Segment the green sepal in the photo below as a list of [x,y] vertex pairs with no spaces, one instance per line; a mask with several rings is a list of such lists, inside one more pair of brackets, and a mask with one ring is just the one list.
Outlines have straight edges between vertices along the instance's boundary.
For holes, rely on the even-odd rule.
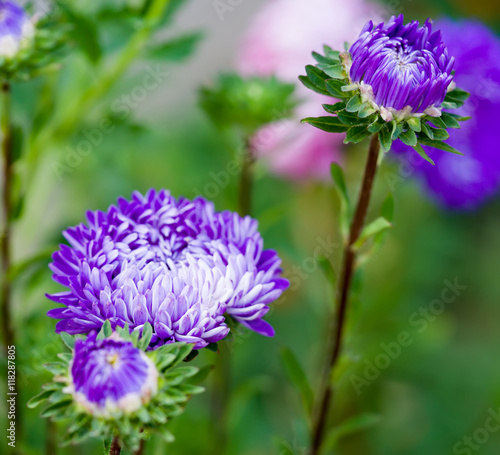
[[442,128],[431,128],[434,140],[436,140],[440,141],[448,139],[450,136],[447,130]]
[[[434,138],[433,130],[431,128],[427,123],[423,122],[422,121],[421,126],[422,131],[429,139],[433,140]],[[421,137],[421,135],[418,136]]]
[[328,78],[328,75],[323,71],[317,67],[312,65],[308,65],[304,68],[306,69],[306,73],[312,83],[319,88],[323,88],[325,86],[325,82]]
[[370,103],[366,102],[364,102],[361,106],[358,112],[358,116],[361,118],[365,118],[375,113],[376,111],[371,105]]
[[383,128],[381,128],[378,134],[379,140],[381,147],[384,151],[384,152],[388,152],[391,148],[392,144],[392,130],[389,125],[390,124],[386,124]]
[[31,398],[27,403],[27,407],[31,409],[36,407],[40,404],[48,399],[54,392],[54,390],[45,390]]
[[346,137],[344,140],[344,144],[351,143],[358,143],[365,139],[366,138],[372,134],[367,130],[366,124],[361,126],[359,126],[351,127],[347,132]]
[[344,80],[347,76],[347,75],[343,67],[340,63],[336,64],[318,64],[317,67],[322,70],[325,74],[331,78]]
[[143,326],[142,335],[137,344],[138,348],[144,351],[148,348],[153,334],[153,330],[151,325],[149,322],[145,322]]
[[409,146],[413,147],[417,145],[418,138],[413,130],[409,129],[409,130],[401,132],[399,135],[399,139],[405,144]]
[[449,113],[443,112],[441,116],[441,118],[445,124],[447,128],[452,128],[457,129],[461,127],[459,121],[460,117]]
[[61,332],[60,335],[63,342],[70,350],[73,350],[75,345],[75,338],[65,332]]
[[391,122],[392,128],[391,137],[393,141],[399,138],[399,136],[403,131],[403,125],[394,120]]
[[334,104],[333,105],[329,104],[324,104],[322,105],[325,111],[331,114],[336,114],[340,111],[344,109],[345,109],[346,103],[342,101]]
[[417,117],[412,117],[407,120],[408,127],[415,132],[421,132],[422,128],[421,122],[421,118]]
[[369,125],[368,127],[368,131],[369,131],[372,133],[378,133],[386,124],[386,122],[381,120],[377,118],[377,120]]
[[360,95],[358,94],[350,98],[346,106],[346,111],[351,113],[359,111],[363,103]]

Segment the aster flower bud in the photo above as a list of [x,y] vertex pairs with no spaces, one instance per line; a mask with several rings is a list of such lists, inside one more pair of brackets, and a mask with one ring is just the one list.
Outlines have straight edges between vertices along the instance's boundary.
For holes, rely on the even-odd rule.
[[54,375],[53,381],[44,386],[44,391],[29,401],[28,406],[35,407],[41,403],[46,403],[40,415],[55,420],[67,420],[71,421],[66,434],[65,444],[78,443],[90,436],[107,440],[118,437],[121,447],[136,451],[142,439],[148,439],[152,432],[157,432],[170,442],[173,438],[163,425],[172,417],[179,414],[192,394],[203,392],[203,388],[186,383],[188,379],[198,372],[197,368],[188,366],[176,367],[190,355],[193,346],[182,343],[173,343],[148,352],[143,351],[149,346],[153,328],[147,323],[143,326],[141,338],[138,331],[130,335],[128,325],[113,332],[108,320],[99,333],[93,332],[85,339],[76,339],[64,333],[62,337],[72,354],[59,354],[61,361],[46,364],[45,368]]
[[460,127],[459,122],[467,119],[441,110],[460,107],[469,94],[456,88],[453,79],[454,58],[450,56],[439,31],[433,33],[430,19],[421,28],[417,20],[405,25],[401,14],[375,26],[371,21],[366,24],[354,44],[341,53],[325,46],[325,55],[312,53],[318,64],[306,67],[307,75],[299,77],[306,87],[323,94],[331,96],[341,101],[334,104],[324,104],[324,108],[331,116],[304,119],[303,121],[323,130],[331,132],[347,132],[345,142],[360,142],[368,136],[377,133],[383,150],[389,151],[394,140],[398,139],[410,146],[430,162],[421,145],[429,145],[454,153],[460,153],[442,140],[449,138],[447,129]]
[[10,1],[0,1],[0,58],[5,58],[9,59],[15,56],[18,52],[21,46],[33,37],[34,33],[34,28],[33,24],[22,7],[15,3]]
[[130,414],[138,410],[143,404],[147,404],[157,392],[158,384],[158,373],[152,360],[143,352],[134,346],[132,342],[123,340],[116,332],[107,338],[96,340],[96,332],[85,340],[76,340],[69,371],[69,384],[64,391],[73,395],[73,399],[87,412],[97,417],[108,417],[121,414]]

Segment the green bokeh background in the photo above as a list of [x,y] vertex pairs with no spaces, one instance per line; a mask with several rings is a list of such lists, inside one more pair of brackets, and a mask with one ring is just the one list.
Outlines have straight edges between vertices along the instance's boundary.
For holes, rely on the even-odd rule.
[[[494,199],[475,211],[463,213],[447,212],[435,205],[411,176],[396,187],[394,229],[387,235],[383,246],[357,275],[346,347],[345,367],[331,423],[367,413],[376,424],[341,439],[337,453],[376,455],[448,455],[459,440],[483,427],[490,411],[500,408],[499,322],[500,318],[500,198]],[[294,184],[273,176],[259,163],[254,198],[254,216],[259,219],[266,246],[279,250],[287,275],[300,278],[300,283],[280,299],[268,319],[277,331],[273,339],[243,332],[230,346],[232,367],[228,454],[249,455],[303,453],[307,443],[307,426],[299,394],[288,380],[279,352],[286,346],[296,354],[316,390],[327,333],[326,317],[332,307],[332,293],[319,267],[310,260],[321,241],[340,242],[337,225],[339,205],[332,185],[309,182]],[[231,156],[215,129],[193,101],[170,109],[168,97],[155,101],[156,110],[148,111],[148,102],[121,124],[59,182],[53,168],[54,159],[63,162],[67,146],[77,147],[83,131],[95,128],[102,112],[82,113],[82,122],[64,144],[47,143],[45,160],[41,161],[22,220],[15,228],[15,252],[18,259],[27,258],[62,241],[61,230],[82,221],[87,209],[104,209],[120,196],[153,188],[169,188],[174,195],[195,196],[201,193],[214,200],[217,209],[236,209],[237,178],[213,191],[214,175],[225,169]],[[17,436],[21,454],[44,454],[48,433],[59,439],[64,427],[51,427],[38,417],[39,409],[28,410],[24,404],[50,378],[40,365],[54,359],[63,346],[53,333],[55,322],[44,315],[51,305],[43,294],[60,290],[52,280],[45,260],[32,265],[16,283],[14,312],[19,338],[17,342],[20,410],[26,422],[23,436]],[[148,443],[146,454],[220,454],[210,413],[211,377],[206,381],[207,393],[193,398],[184,414],[169,424],[177,440],[168,446],[155,437]],[[500,5],[489,0],[400,1],[405,17],[476,16],[500,31]],[[353,374],[363,378],[364,371],[402,331],[408,332],[413,342],[357,394],[352,382]],[[62,71],[60,89],[66,98],[87,84],[93,70],[76,50]],[[15,117],[27,121],[39,105],[46,78],[15,87]],[[411,316],[441,297],[447,279],[468,287],[436,317],[423,323]],[[365,154],[364,144],[346,153],[346,169],[350,194],[356,196]],[[138,61],[133,70],[104,96],[103,105],[131,89],[147,63]],[[380,172],[372,208],[375,215],[389,190],[385,174],[397,171],[398,164],[385,161]],[[489,455],[500,453],[500,431],[490,433],[478,453]],[[61,454],[100,454],[100,442],[56,451]],[[193,362],[200,366],[215,363],[215,353],[205,351]],[[230,18],[244,25],[249,22],[244,4]],[[185,63],[166,65],[174,79]],[[341,250],[335,247],[332,257],[338,271]],[[188,6],[193,14],[201,2],[194,1]],[[11,453],[3,440],[0,452]],[[198,85],[182,88],[196,93]],[[189,16],[185,16],[183,26],[189,27]],[[295,448],[295,452],[285,452],[284,446]],[[45,108],[50,116],[50,102]]]

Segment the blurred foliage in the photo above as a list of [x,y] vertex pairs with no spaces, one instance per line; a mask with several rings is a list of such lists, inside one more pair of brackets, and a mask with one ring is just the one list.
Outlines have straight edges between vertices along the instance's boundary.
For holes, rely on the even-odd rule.
[[[155,114],[138,119],[134,109],[145,108],[169,81],[164,75],[155,90],[140,90],[149,71],[175,72],[168,64],[191,49],[191,39],[179,39],[180,48],[154,58],[147,51],[179,38],[154,34],[169,27],[181,2],[173,1],[158,16],[154,31],[141,19],[157,1],[63,2],[73,7],[66,20],[74,24],[74,49],[58,73],[14,87],[14,116],[27,137],[23,150],[28,169],[18,169],[30,189],[21,221],[16,225],[15,251],[20,269],[15,282],[15,321],[20,336],[17,345],[17,370],[19,379],[18,418],[26,419],[24,433],[16,436],[22,454],[42,454],[46,445],[56,454],[95,454],[103,450],[100,442],[56,450],[53,441],[60,441],[65,427],[51,428],[24,404],[50,378],[41,365],[54,360],[63,347],[46,312],[51,306],[43,294],[61,290],[50,278],[48,253],[62,240],[61,229],[83,221],[86,209],[104,209],[119,196],[154,187],[168,187],[173,194],[193,197],[200,194],[214,200],[218,210],[235,209],[236,178],[221,180],[229,159],[225,146],[203,113],[194,106],[182,113],[166,108],[160,119]],[[395,190],[393,228],[384,238],[384,244],[359,273],[355,283],[364,282],[354,295],[347,350],[342,364],[345,372],[332,422],[351,421],[332,436],[340,454],[352,455],[440,455],[452,453],[454,444],[483,426],[490,410],[500,407],[500,366],[495,363],[500,337],[500,282],[498,278],[500,199],[492,200],[474,213],[445,212],[432,202],[412,178],[406,178]],[[305,454],[308,424],[303,407],[309,393],[304,377],[315,392],[326,336],[325,315],[333,298],[326,279],[313,258],[316,247],[339,268],[341,236],[337,226],[341,205],[333,187],[319,183],[292,184],[268,174],[263,163],[258,164],[254,198],[255,214],[268,247],[275,248],[284,259],[285,273],[297,283],[275,304],[269,318],[277,332],[273,340],[243,331],[228,346],[232,354],[232,394],[229,412],[230,455]],[[159,438],[152,438],[144,453],[184,455],[218,453],[209,408],[209,393],[192,398],[184,414],[168,425],[177,440],[168,445]],[[477,14],[494,26],[500,24],[498,5],[486,1],[406,0],[397,7],[420,19],[427,16]],[[357,395],[351,380],[353,374],[363,377],[365,370],[405,330],[413,341]],[[422,319],[418,312],[440,297],[448,279],[468,287],[433,320]],[[352,199],[356,195],[363,165],[365,144],[349,149],[345,163],[347,190]],[[382,164],[374,198],[372,219],[378,215],[389,191],[385,173],[399,171],[397,162]],[[295,382],[303,388],[302,398],[289,378],[290,366],[296,362],[288,356],[283,366],[282,352],[291,352],[304,373],[294,373]],[[496,455],[500,446],[500,432],[496,432],[481,447],[481,455]],[[199,367],[215,364],[216,354],[205,349],[192,363]],[[5,403],[1,403],[1,427],[5,428]],[[54,163],[67,166],[57,174]],[[102,119],[112,122],[104,132]],[[210,375],[204,383],[210,391]],[[92,145],[86,153],[85,141]]]

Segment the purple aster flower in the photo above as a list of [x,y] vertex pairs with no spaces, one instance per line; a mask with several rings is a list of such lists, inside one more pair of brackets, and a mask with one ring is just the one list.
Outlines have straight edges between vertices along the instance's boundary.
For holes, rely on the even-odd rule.
[[[424,147],[429,155],[436,162],[436,166],[431,166],[419,157],[414,157],[416,164],[416,175],[423,179],[434,198],[444,205],[451,208],[468,209],[474,208],[490,196],[498,192],[500,185],[500,161],[497,151],[497,124],[496,117],[500,107],[500,39],[484,25],[476,21],[464,20],[456,22],[449,20],[439,20],[438,24],[450,50],[456,58],[455,66],[456,72],[455,80],[460,86],[472,94],[458,113],[471,118],[458,129],[449,130],[450,137],[446,142],[460,149],[465,155],[459,157],[428,147]],[[399,141],[394,143],[395,152],[410,153],[410,149]]]
[[371,21],[366,24],[359,37],[350,48],[352,62],[347,63],[351,81],[359,86],[364,101],[370,101],[386,121],[391,121],[394,117],[402,119],[415,114],[440,116],[441,112],[440,107],[452,82],[453,57],[449,57],[448,51],[442,39],[439,31],[433,33],[430,19],[421,28],[417,20],[404,25],[404,19],[402,14],[376,26]]
[[111,206],[106,213],[98,211],[87,213],[88,224],[69,228],[64,234],[71,246],[61,245],[61,249],[54,254],[51,266],[54,280],[70,289],[47,297],[65,306],[49,311],[49,316],[60,320],[55,328],[57,332],[64,331],[72,334],[85,333],[100,328],[106,319],[122,327],[127,323],[132,330],[141,330],[147,320],[154,328],[151,348],[177,341],[193,342],[198,350],[225,337],[229,330],[224,321],[224,313],[231,315],[239,322],[262,334],[272,336],[272,328],[261,318],[268,312],[270,303],[281,295],[289,283],[281,277],[280,259],[274,250],[263,250],[263,241],[257,230],[257,222],[249,217],[242,218],[231,212],[215,212],[213,204],[201,198],[192,201],[182,198],[176,199],[167,192],[150,190],[145,197],[135,192],[130,202],[120,197],[116,206]]
[[64,391],[73,395],[76,402],[88,412],[96,416],[107,418],[117,414],[129,414],[138,410],[142,405],[147,403],[157,393],[158,379],[158,372],[152,360],[142,351],[134,346],[131,342],[122,340],[115,332],[108,338],[96,340],[96,331],[85,340],[77,339],[75,345],[73,355],[70,365],[69,384]]
[[23,40],[32,36],[34,32],[34,28],[32,23],[22,7],[15,3],[10,1],[0,1],[0,57],[12,58],[18,51]]

